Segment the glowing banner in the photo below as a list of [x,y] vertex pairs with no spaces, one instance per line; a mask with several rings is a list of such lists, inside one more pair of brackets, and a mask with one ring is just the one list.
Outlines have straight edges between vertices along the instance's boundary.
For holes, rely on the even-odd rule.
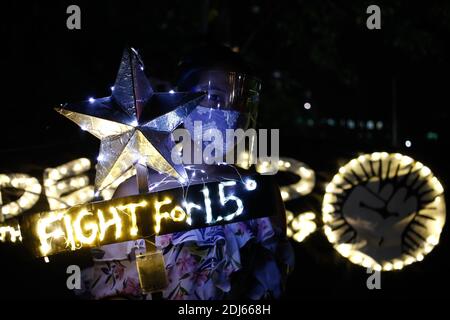
[[39,213],[8,220],[0,226],[0,240],[13,242],[20,240],[39,257],[55,254],[60,252],[76,250],[85,247],[95,247],[107,244],[143,238],[154,235],[170,233],[268,216],[275,214],[278,200],[274,195],[279,194],[278,188],[269,176],[253,176],[234,181],[214,182],[204,184],[192,185],[187,188],[172,189],[158,192],[90,203],[59,210]]

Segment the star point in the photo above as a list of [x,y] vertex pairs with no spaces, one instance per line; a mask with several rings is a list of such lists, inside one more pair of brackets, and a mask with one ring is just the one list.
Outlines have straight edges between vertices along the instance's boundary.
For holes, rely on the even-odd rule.
[[88,131],[101,141],[99,158],[96,168],[96,189],[101,190],[107,187],[139,161],[145,160],[147,166],[159,172],[165,173],[182,181],[186,180],[187,176],[183,166],[173,163],[171,156],[171,151],[175,144],[172,138],[172,133],[195,108],[203,97],[205,93],[160,93],[154,92],[144,72],[142,60],[134,49],[130,48],[124,50],[118,73],[111,96],[77,103],[70,103],[54,109],[77,124],[84,130]]

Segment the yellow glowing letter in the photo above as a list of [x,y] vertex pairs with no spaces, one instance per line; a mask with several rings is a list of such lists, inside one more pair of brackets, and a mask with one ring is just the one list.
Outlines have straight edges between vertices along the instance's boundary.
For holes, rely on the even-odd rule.
[[64,231],[60,228],[54,228],[51,232],[47,232],[47,228],[56,221],[61,221],[64,217],[64,211],[58,212],[52,212],[48,213],[46,217],[39,219],[37,226],[37,233],[41,244],[40,248],[41,252],[44,256],[48,254],[51,250],[51,245],[49,244],[52,242],[47,240],[51,239],[55,239],[65,236]]
[[148,204],[147,203],[146,201],[140,201],[142,202],[128,204],[126,205],[118,206],[117,209],[122,211],[129,210],[131,217],[131,222],[130,235],[133,236],[137,236],[138,232],[137,221],[136,212],[135,212],[137,207],[144,207]]
[[[98,225],[94,223],[85,223],[82,229],[81,220],[86,216],[90,216],[94,215],[90,212],[86,210],[81,210],[78,214],[74,222],[74,229],[76,237],[76,238],[80,243],[89,245],[94,243],[95,240],[97,236],[98,230]],[[89,236],[85,236],[83,230],[84,229],[91,232]]]
[[70,246],[72,251],[76,249],[76,245],[73,232],[71,217],[70,215],[65,215],[63,219],[64,219],[64,221],[66,232],[66,246]]
[[166,199],[162,201],[155,201],[154,205],[155,209],[154,219],[155,223],[155,227],[154,227],[156,235],[157,234],[160,232],[161,220],[164,219],[170,218],[170,216],[168,212],[160,212],[161,207],[165,205],[170,204],[172,201],[170,199]]
[[170,216],[173,221],[178,222],[182,221],[186,219],[186,213],[180,206],[176,206],[171,210],[170,215]]
[[122,222],[116,208],[111,206],[109,210],[113,217],[110,220],[106,221],[103,212],[100,210],[98,210],[98,214],[100,229],[100,233],[99,238],[101,242],[104,239],[107,229],[112,226],[115,226],[116,230],[115,234],[115,238],[116,240],[120,238],[121,237],[122,229]]

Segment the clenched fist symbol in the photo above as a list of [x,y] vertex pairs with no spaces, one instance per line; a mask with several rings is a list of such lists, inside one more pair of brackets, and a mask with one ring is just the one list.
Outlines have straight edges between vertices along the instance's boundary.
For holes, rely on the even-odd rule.
[[366,182],[356,186],[351,190],[347,199],[343,204],[342,212],[344,217],[356,232],[356,241],[362,241],[360,250],[376,259],[379,254],[386,258],[386,254],[393,257],[401,253],[402,236],[403,232],[413,218],[418,209],[418,200],[416,196],[408,194],[408,189],[404,186],[395,188],[394,184],[388,181],[381,183],[376,176]]

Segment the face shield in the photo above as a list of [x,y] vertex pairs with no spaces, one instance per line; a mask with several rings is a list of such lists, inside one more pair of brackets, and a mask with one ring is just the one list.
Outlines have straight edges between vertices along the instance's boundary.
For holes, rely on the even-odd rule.
[[[257,110],[261,85],[260,80],[244,73],[219,70],[200,70],[189,72],[179,83],[178,88],[179,91],[201,92],[199,91],[207,92],[204,98],[199,104],[195,110],[188,116],[184,123],[185,128],[189,131],[191,137],[197,140],[208,136],[209,130],[218,130],[224,139],[222,155],[224,155],[235,147],[236,144],[240,143],[239,139],[226,139],[227,135],[227,130],[245,129],[254,128],[256,124]],[[203,148],[209,143],[204,141]],[[201,124],[201,130],[199,130],[199,124]],[[250,141],[249,145],[253,145]]]

